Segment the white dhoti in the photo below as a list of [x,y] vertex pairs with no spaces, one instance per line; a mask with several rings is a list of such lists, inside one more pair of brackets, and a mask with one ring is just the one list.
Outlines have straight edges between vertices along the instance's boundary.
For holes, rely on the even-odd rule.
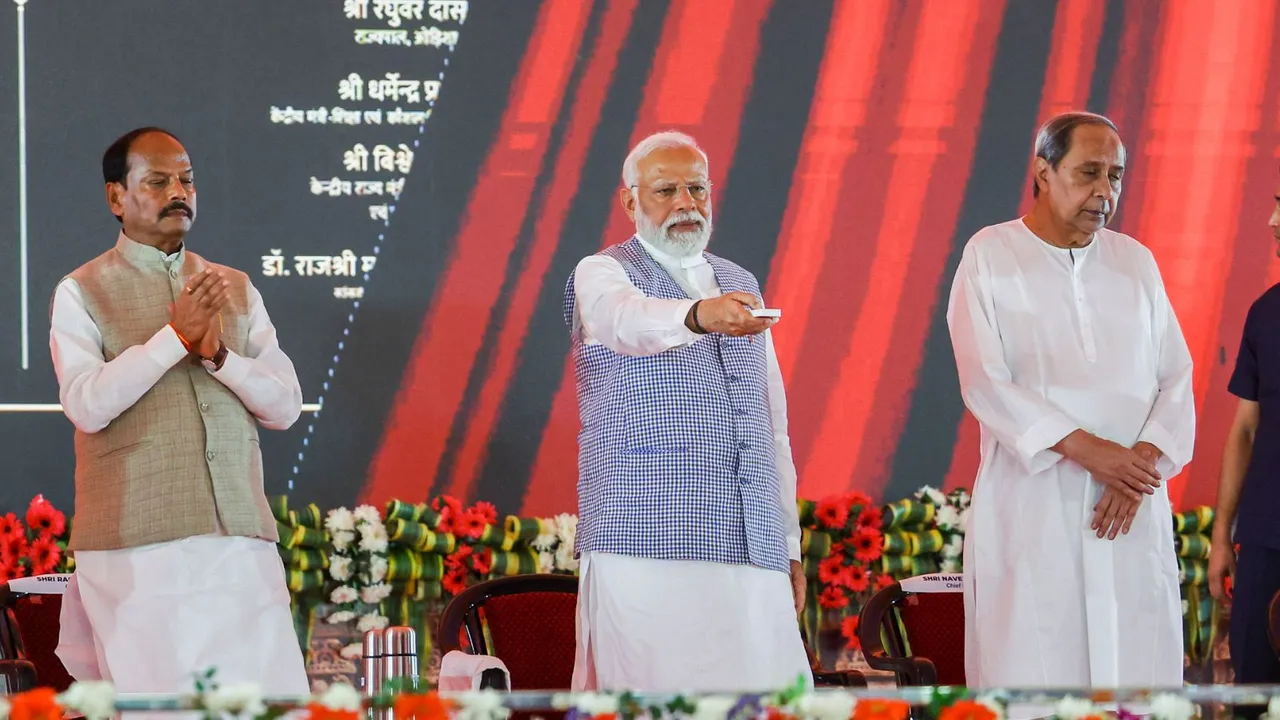
[[125,550],[75,552],[76,568],[63,599],[60,640],[56,653],[76,680],[111,680],[120,693],[193,693],[195,677],[212,667],[218,684],[255,683],[268,695],[308,694],[309,688],[301,649],[293,626],[283,566],[273,543],[259,539],[209,535]]
[[800,676],[812,686],[812,673],[801,637],[788,574],[752,566],[690,561],[655,560],[603,553],[584,553],[580,561],[577,613],[577,642],[573,691],[607,690],[728,692],[773,691],[793,685]]

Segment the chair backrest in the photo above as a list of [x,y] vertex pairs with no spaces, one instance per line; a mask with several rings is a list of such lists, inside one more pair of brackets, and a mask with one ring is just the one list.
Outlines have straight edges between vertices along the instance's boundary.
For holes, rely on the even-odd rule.
[[492,655],[501,659],[510,673],[512,690],[567,690],[571,686],[576,646],[576,609],[578,582],[575,576],[542,574],[532,574],[497,578],[470,587],[455,597],[446,608],[440,620],[437,641],[442,653],[461,649],[464,636],[471,653]]
[[0,591],[0,604],[3,608],[3,629],[0,633],[0,651],[5,659],[26,659],[34,665],[39,686],[51,687],[60,692],[71,686],[73,680],[55,653],[59,640],[62,594],[32,594],[12,591],[6,583]]
[[[965,686],[966,682],[964,665],[965,645],[963,591],[957,582],[950,588],[944,584],[932,585],[937,591],[913,592],[895,584],[879,591],[863,608],[859,626],[859,635],[868,664],[873,668],[895,671],[903,684]],[[917,582],[903,581],[917,588],[926,587]]]

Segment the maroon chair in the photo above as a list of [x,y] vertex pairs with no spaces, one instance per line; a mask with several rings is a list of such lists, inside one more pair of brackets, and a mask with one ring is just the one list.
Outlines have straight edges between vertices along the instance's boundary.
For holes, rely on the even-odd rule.
[[[62,596],[58,594],[31,594],[13,591],[6,582],[0,586],[0,609],[3,613],[0,623],[0,674],[9,675],[3,663],[15,663],[13,681],[34,687],[51,687],[60,693],[72,685],[73,680],[55,653],[59,638],[60,616]],[[27,676],[25,669],[20,669],[23,663],[30,664],[34,676]]]
[[[448,604],[440,620],[437,640],[442,654],[462,649],[465,637],[468,653],[499,656],[511,674],[512,690],[568,690],[571,686],[576,649],[576,612],[578,581],[577,576],[534,574],[504,577],[482,582],[463,591]],[[867,686],[864,676],[858,671],[823,671],[813,654],[808,652],[816,686]]]
[[497,578],[467,588],[448,604],[439,622],[438,643],[442,654],[461,649],[464,633],[469,653],[500,657],[510,674],[513,690],[567,690],[571,687],[576,646],[576,605],[578,582],[574,575],[529,574]]
[[895,672],[899,684],[919,686],[965,686],[964,649],[965,643],[963,593],[958,591],[913,593],[903,589],[899,582],[877,592],[861,610],[859,625],[859,638],[867,663],[871,668]]

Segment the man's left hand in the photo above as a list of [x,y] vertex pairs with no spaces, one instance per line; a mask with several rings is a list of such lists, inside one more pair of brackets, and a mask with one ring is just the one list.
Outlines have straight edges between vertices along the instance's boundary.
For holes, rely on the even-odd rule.
[[1136,444],[1132,449],[1140,455],[1145,460],[1154,465],[1157,461],[1163,457],[1163,453],[1155,446],[1148,442],[1143,441]]
[[792,560],[790,564],[790,576],[795,605],[796,614],[799,615],[805,606],[807,581],[804,572],[802,562]]
[[212,359],[219,349],[222,343],[221,336],[221,317],[215,316],[211,323],[210,327],[196,345],[195,349],[198,355],[203,359]]

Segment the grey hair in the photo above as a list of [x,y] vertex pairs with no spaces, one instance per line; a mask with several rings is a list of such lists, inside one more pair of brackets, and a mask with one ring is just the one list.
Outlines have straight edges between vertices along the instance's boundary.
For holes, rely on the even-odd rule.
[[[1102,125],[1108,127],[1119,136],[1119,131],[1116,125],[1108,118],[1099,114],[1081,111],[1073,111],[1060,114],[1048,120],[1038,131],[1035,143],[1035,156],[1044,159],[1052,168],[1057,169],[1063,159],[1070,150],[1073,131],[1078,127],[1088,125]],[[1032,181],[1033,197],[1038,197],[1040,191],[1033,176]]]
[[634,146],[624,161],[622,171],[622,179],[625,187],[632,188],[638,184],[639,178],[639,164],[641,160],[657,150],[685,147],[692,148],[702,155],[704,161],[709,165],[706,153],[690,135],[676,131],[664,131],[649,135]]

